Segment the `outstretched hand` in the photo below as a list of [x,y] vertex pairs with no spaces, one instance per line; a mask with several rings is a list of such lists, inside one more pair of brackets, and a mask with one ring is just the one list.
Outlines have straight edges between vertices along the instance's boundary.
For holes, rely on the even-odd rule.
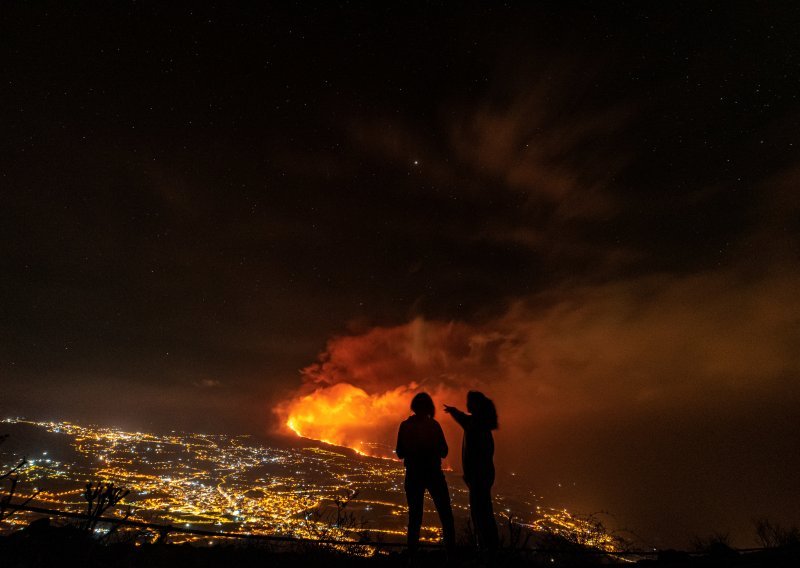
[[455,410],[457,410],[457,408],[452,406],[444,405],[443,405],[445,413],[450,414]]

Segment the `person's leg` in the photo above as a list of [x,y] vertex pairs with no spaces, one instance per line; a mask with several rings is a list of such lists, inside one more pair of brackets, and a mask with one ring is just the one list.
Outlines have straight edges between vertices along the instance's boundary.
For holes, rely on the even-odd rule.
[[472,522],[475,538],[479,548],[484,548],[482,525],[483,521],[483,516],[481,512],[482,504],[480,501],[480,491],[475,485],[468,485],[469,491],[469,495],[470,517]]
[[432,475],[428,484],[428,489],[438,513],[442,525],[443,539],[446,549],[451,553],[455,550],[455,532],[454,519],[451,506],[449,491],[444,474],[440,471]]
[[407,539],[408,550],[412,553],[417,549],[420,533],[423,514],[424,496],[425,487],[424,482],[407,472],[405,480],[405,490],[409,512]]
[[493,510],[493,503],[491,495],[491,485],[486,487],[485,494],[485,518],[484,522],[487,547],[490,551],[495,551],[499,546],[499,540],[498,529]]
[[499,540],[496,522],[494,518],[491,496],[490,491],[490,486],[474,484],[470,486],[469,496],[471,517],[474,525],[479,547],[486,550],[495,550],[498,546]]

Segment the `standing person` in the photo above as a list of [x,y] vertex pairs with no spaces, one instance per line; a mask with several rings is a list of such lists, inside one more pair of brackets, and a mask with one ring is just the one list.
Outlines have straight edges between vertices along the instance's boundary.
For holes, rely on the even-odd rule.
[[491,490],[495,477],[495,470],[493,462],[494,446],[492,431],[498,428],[497,412],[493,401],[480,392],[470,391],[467,396],[467,414],[456,408],[445,405],[444,410],[454,418],[464,431],[462,447],[462,467],[465,481],[469,490],[470,511],[479,546],[483,550],[494,551],[498,546],[498,533],[492,505]]
[[455,544],[455,531],[448,487],[441,466],[441,460],[448,455],[448,448],[440,424],[434,419],[435,409],[432,399],[427,393],[421,392],[414,396],[411,403],[411,409],[414,414],[401,423],[398,434],[396,453],[399,458],[403,459],[406,470],[405,489],[409,510],[408,535],[408,547],[411,554],[417,550],[423,513],[424,495],[426,488],[430,494],[439,515],[442,526],[444,543],[449,555],[453,552]]

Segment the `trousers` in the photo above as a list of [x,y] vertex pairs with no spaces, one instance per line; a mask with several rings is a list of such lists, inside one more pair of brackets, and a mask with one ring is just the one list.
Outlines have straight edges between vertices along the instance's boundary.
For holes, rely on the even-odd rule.
[[474,526],[479,548],[492,551],[498,548],[499,542],[497,525],[494,516],[491,495],[490,493],[491,485],[474,483],[468,484],[469,492],[470,512],[473,525]]
[[422,471],[411,471],[407,470],[405,480],[405,490],[409,511],[408,534],[408,547],[411,552],[415,551],[418,545],[423,514],[424,496],[426,490],[430,493],[442,525],[443,542],[448,551],[452,551],[455,546],[455,528],[448,487],[442,470]]

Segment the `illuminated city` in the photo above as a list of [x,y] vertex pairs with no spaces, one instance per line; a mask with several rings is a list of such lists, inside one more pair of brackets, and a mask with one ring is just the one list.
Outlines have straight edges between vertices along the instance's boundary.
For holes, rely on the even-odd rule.
[[[12,418],[2,421],[3,431],[24,440],[36,440],[39,446],[21,450],[0,446],[0,467],[4,471],[26,458],[27,462],[19,471],[20,482],[14,500],[21,501],[33,496],[32,505],[63,511],[82,512],[86,506],[83,494],[86,481],[97,480],[132,490],[115,512],[120,515],[130,507],[129,519],[186,528],[255,535],[278,535],[303,538],[401,542],[405,535],[406,512],[402,467],[398,461],[362,456],[346,448],[327,446],[298,438],[295,447],[266,447],[249,436],[212,435],[174,432],[165,435],[62,422],[41,422]],[[615,541],[610,535],[599,534],[588,524],[565,511],[545,507],[541,498],[528,491],[512,496],[498,495],[496,509],[531,530],[555,533],[612,551]],[[449,476],[457,518],[464,523],[468,513],[466,490],[456,475]],[[422,534],[426,541],[438,541],[440,530],[429,502]],[[337,498],[346,500],[351,522],[335,524],[328,514]],[[2,531],[9,532],[27,524],[37,515],[21,511],[3,524]],[[173,542],[209,542],[208,537],[177,533],[170,537]]]

